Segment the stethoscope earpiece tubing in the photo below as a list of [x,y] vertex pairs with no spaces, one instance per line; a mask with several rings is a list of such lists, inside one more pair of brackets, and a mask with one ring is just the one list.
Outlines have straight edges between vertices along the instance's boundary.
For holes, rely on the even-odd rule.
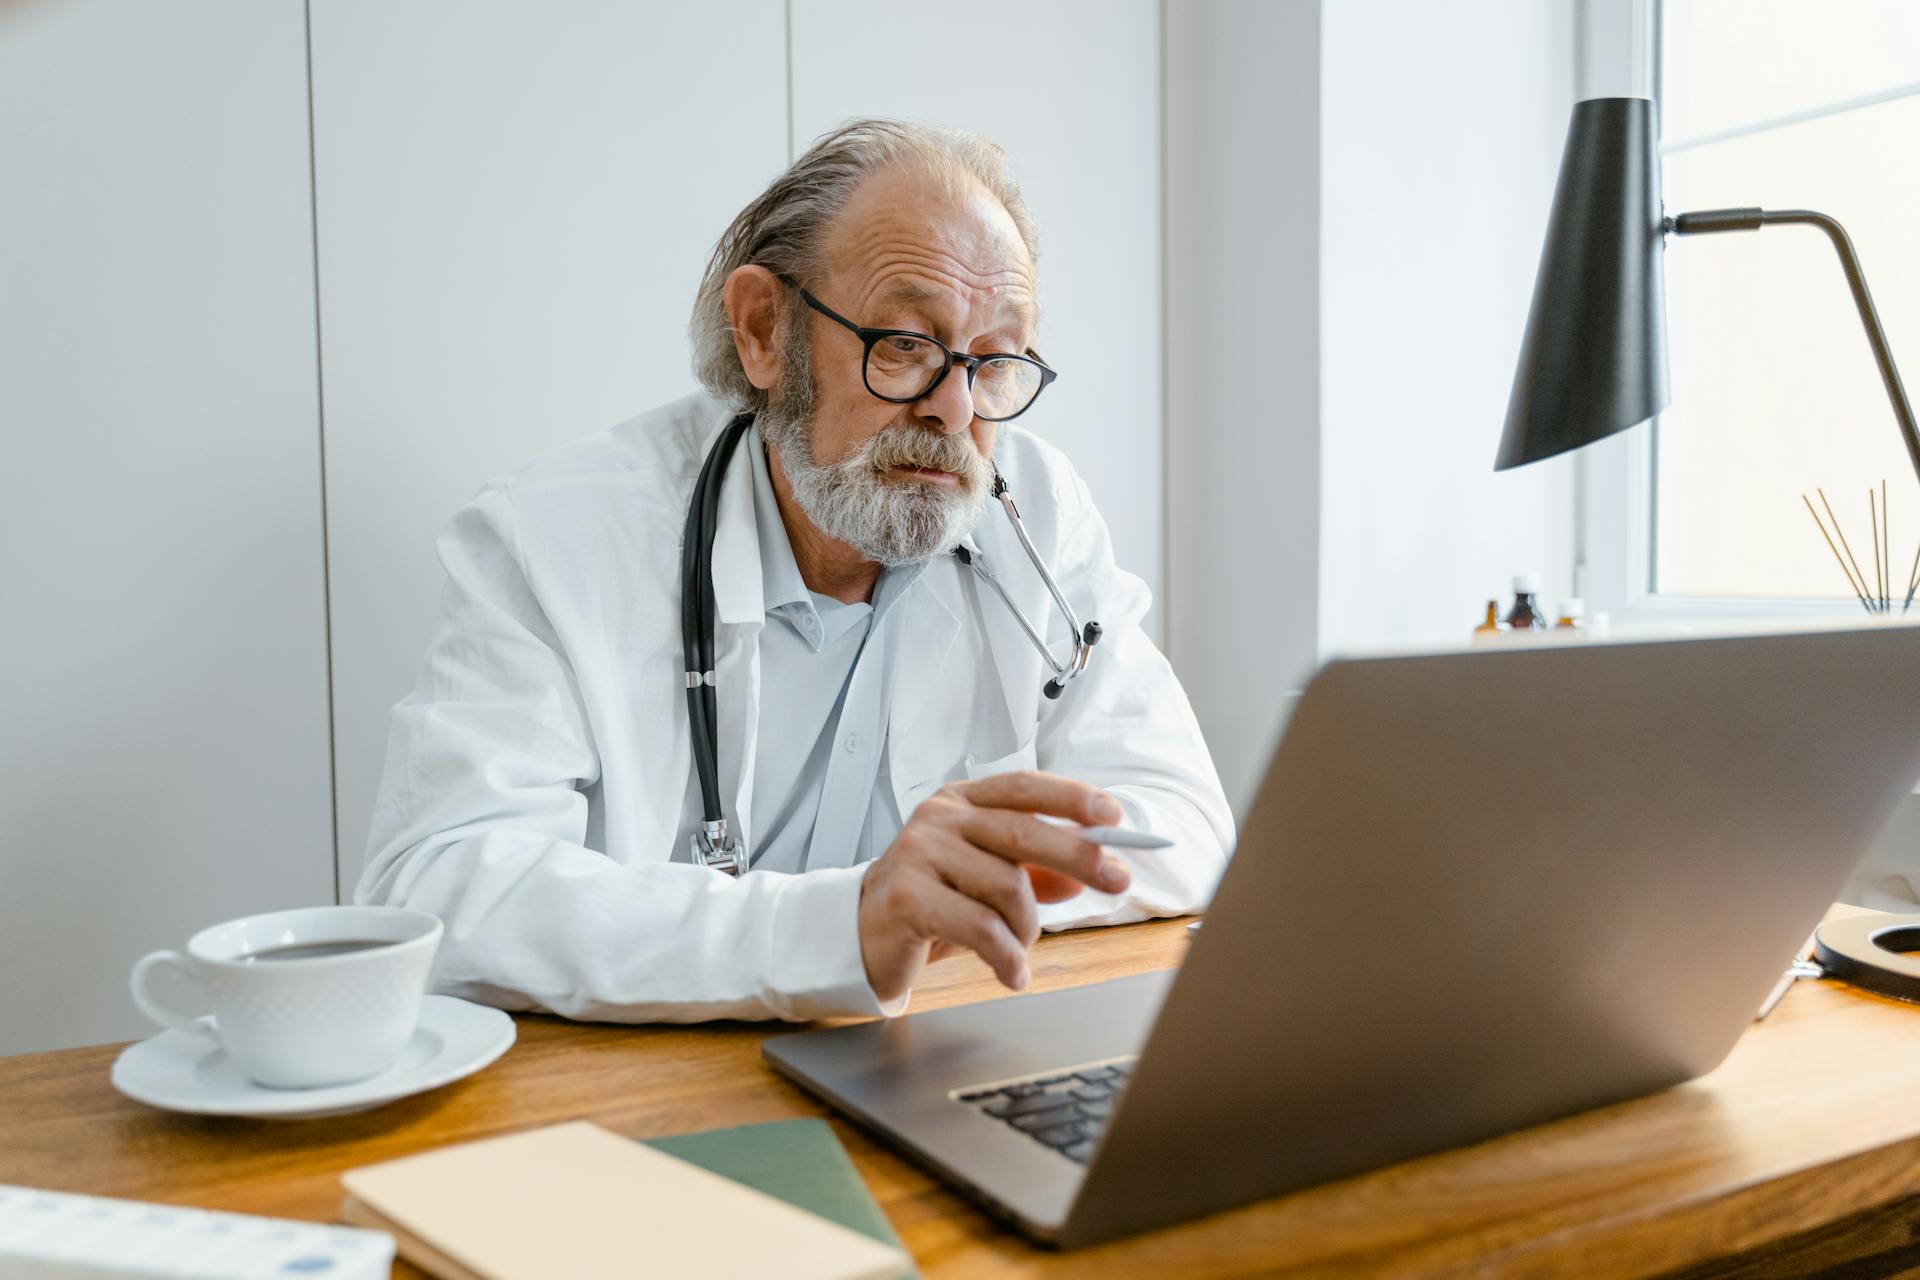
[[692,745],[702,795],[703,821],[712,824],[723,820],[717,761],[717,694],[709,674],[714,670],[716,602],[711,563],[713,543],[716,535],[720,479],[737,445],[754,419],[750,413],[736,416],[721,433],[705,459],[694,488],[682,548],[682,615],[683,653]]
[[[717,609],[711,557],[717,531],[720,485],[735,449],[754,421],[752,413],[741,413],[722,429],[703,462],[690,499],[681,552],[681,593],[683,660],[692,748],[702,798],[703,826],[710,852],[732,850],[732,859],[708,863],[727,867],[736,876],[746,868],[746,851],[726,834],[718,777],[717,691],[714,679]],[[995,468],[990,493],[1007,514],[1020,543],[1069,626],[1074,651],[1066,662],[1056,661],[1043,638],[988,567],[976,548],[957,546],[952,554],[993,588],[1053,673],[1043,686],[1044,697],[1057,701],[1070,681],[1085,672],[1093,645],[1100,639],[1100,623],[1090,621],[1082,626],[1025,528],[1005,480]]]

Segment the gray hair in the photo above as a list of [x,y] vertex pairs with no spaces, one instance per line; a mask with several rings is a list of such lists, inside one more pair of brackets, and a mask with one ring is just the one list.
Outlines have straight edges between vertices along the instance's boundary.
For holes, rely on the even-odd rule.
[[[736,409],[758,411],[766,407],[768,395],[749,381],[740,362],[723,299],[725,281],[741,265],[759,265],[801,281],[816,281],[825,266],[827,232],[865,179],[886,169],[912,167],[939,179],[978,182],[1007,209],[1031,258],[1037,259],[1037,230],[1001,148],[981,135],[965,130],[871,117],[852,121],[823,136],[738,215],[718,241],[697,293],[690,324],[694,373],[710,392]],[[803,305],[796,296],[789,302],[789,316],[797,321]]]

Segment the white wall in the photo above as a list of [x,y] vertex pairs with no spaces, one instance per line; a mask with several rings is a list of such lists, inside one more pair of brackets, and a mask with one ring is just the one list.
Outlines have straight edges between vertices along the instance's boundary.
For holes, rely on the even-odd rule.
[[[973,128],[1005,146],[1040,230],[1039,290],[1043,315],[1036,347],[1062,373],[1037,408],[1019,421],[1068,452],[1111,526],[1116,558],[1158,593],[1162,582],[1162,412],[1159,5],[1152,0],[984,0],[959,11],[880,0],[792,0],[793,129],[796,151],[847,118],[865,115],[901,116]],[[1157,639],[1163,616],[1156,609],[1146,626]]]
[[1507,595],[1513,573],[1540,570],[1549,608],[1571,588],[1573,509],[1572,462],[1564,458],[1497,475],[1492,471],[1574,94],[1576,14],[1571,0],[1481,0],[1471,5],[1437,5],[1421,0],[1342,0],[1324,5],[1322,37],[1322,367],[1320,637],[1323,653],[1463,643],[1490,597]]
[[1187,0],[1166,10],[1167,450],[1169,549],[1166,602],[1168,652],[1196,709],[1230,800],[1241,810],[1263,773],[1288,695],[1315,666],[1318,646],[1320,483],[1320,4],[1298,0]]
[[333,0],[313,11],[313,57],[341,888],[349,894],[359,872],[385,752],[389,709],[413,687],[445,581],[432,544],[445,519],[487,479],[512,472],[545,449],[601,430],[694,388],[685,333],[694,291],[718,233],[787,161],[785,15],[782,0],[704,0],[700,5],[638,6],[616,0],[533,6],[505,0]]
[[201,0],[163,5],[74,0],[0,10],[0,559],[0,1054],[130,1037],[146,1030],[125,991],[136,958],[223,917],[331,899],[333,885],[303,12],[300,0]]
[[1158,588],[1161,576],[1159,7],[1151,1],[976,9],[961,43],[952,15],[783,0],[704,0],[700,5],[339,0],[182,0],[161,10],[120,0],[0,7],[0,172],[29,176],[0,201],[0,444],[5,450],[4,546],[37,550],[0,562],[0,694],[11,717],[0,806],[0,960],[15,974],[32,959],[61,980],[9,986],[0,1020],[0,1053],[142,1034],[124,979],[137,954],[244,911],[331,900],[357,878],[392,705],[412,686],[443,587],[433,536],[482,482],[692,388],[684,330],[695,286],[717,234],[809,137],[852,114],[901,113],[975,127],[1007,143],[1043,226],[1043,349],[1065,372],[1036,425],[1073,452],[1111,518],[1121,558]]
[[1462,644],[1489,597],[1506,595],[1515,572],[1542,571],[1550,605],[1570,590],[1573,541],[1572,466],[1563,460],[1496,477],[1492,469],[1574,89],[1574,0],[1483,0],[1472,5],[1435,5],[1417,0],[1187,0],[1167,7],[1169,502],[1169,652],[1191,695],[1233,804],[1244,811],[1296,691],[1320,660],[1333,654]]

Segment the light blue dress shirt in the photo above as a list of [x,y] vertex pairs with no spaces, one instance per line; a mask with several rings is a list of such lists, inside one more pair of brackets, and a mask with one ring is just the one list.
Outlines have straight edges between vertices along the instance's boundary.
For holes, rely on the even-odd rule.
[[779,511],[765,450],[756,427],[749,439],[767,621],[760,638],[760,706],[752,801],[751,869],[787,872],[850,866],[880,855],[903,825],[886,770],[887,725],[908,598],[925,568],[924,562],[882,569],[870,603],[846,603],[806,588]]

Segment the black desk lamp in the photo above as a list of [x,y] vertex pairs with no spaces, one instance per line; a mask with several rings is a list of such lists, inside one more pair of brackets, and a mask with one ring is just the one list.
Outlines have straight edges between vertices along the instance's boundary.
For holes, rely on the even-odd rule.
[[[1495,470],[1506,470],[1584,446],[1653,417],[1669,404],[1662,263],[1666,236],[1755,230],[1772,223],[1815,225],[1829,236],[1841,261],[1917,476],[1920,472],[1920,434],[1849,238],[1838,222],[1824,214],[1799,210],[1723,209],[1664,216],[1652,101],[1642,98],[1599,98],[1575,104]],[[1817,965],[1793,965],[1761,1012],[1763,1016],[1797,976],[1832,976],[1902,999],[1920,1002],[1920,968],[1906,952],[1920,932],[1920,915],[1871,917],[1871,931],[1845,929],[1859,921],[1825,923],[1816,933]]]
[[1576,449],[1652,418],[1669,404],[1662,262],[1666,232],[1683,235],[1752,230],[1784,223],[1812,225],[1826,232],[1838,253],[1916,473],[1920,477],[1920,433],[1849,238],[1838,222],[1819,212],[1741,208],[1663,215],[1653,102],[1644,98],[1595,98],[1575,104],[1495,470],[1505,470]]

